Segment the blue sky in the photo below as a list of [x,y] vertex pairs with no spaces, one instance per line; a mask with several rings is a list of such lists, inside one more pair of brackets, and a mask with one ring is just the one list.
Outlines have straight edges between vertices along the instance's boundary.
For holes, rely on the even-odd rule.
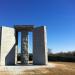
[[[32,24],[37,26],[46,25],[47,27],[47,32],[48,44],[48,48],[51,48],[52,50],[52,52],[68,51],[70,51],[75,50],[75,0],[0,0],[0,26],[3,25],[8,26],[12,26],[16,24]],[[33,39],[30,37],[29,40]],[[32,36],[31,33],[29,36]],[[32,44],[30,43],[29,43],[30,45]]]

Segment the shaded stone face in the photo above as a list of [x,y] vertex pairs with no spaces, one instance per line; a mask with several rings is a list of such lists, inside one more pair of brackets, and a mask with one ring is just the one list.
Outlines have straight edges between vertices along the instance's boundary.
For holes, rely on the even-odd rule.
[[24,64],[28,64],[29,59],[28,48],[28,32],[24,31],[22,31],[21,34],[21,63]]
[[17,25],[15,26],[14,26],[17,32],[18,31],[25,31],[32,32],[34,28],[34,26],[32,25]]
[[47,56],[47,44],[46,31],[46,27],[44,26],[40,27],[36,27],[33,32],[33,64],[36,64],[43,65],[47,64],[47,59],[48,61]]

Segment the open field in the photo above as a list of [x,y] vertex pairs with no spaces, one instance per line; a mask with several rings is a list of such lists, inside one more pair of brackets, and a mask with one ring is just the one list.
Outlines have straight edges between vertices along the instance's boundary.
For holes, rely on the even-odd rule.
[[75,63],[67,62],[52,62],[50,63],[54,63],[56,66],[52,68],[46,68],[34,70],[27,71],[29,72],[25,71],[25,72],[27,72],[27,74],[41,75],[75,75]]
[[[39,67],[34,66],[32,67],[32,66],[28,66],[32,68],[27,68],[27,66],[26,67],[25,66],[22,66],[22,67],[21,66],[16,66],[16,68],[13,67],[12,65],[11,67],[9,68],[9,71],[8,68],[7,68],[3,70],[0,68],[0,75],[75,75],[75,63],[72,63],[72,62],[49,62],[50,65],[47,66],[45,67],[45,66],[42,66],[42,67],[39,66]],[[21,68],[23,67],[23,70],[21,71]],[[33,67],[35,67],[34,69]],[[55,65],[53,66],[53,65]],[[8,66],[7,66],[8,67]],[[19,69],[18,68],[19,68]]]

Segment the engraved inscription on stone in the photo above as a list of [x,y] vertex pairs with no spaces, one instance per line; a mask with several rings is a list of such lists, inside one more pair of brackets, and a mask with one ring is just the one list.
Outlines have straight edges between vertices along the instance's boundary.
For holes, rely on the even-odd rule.
[[28,64],[29,59],[28,48],[28,32],[24,31],[22,31],[21,34],[21,63],[24,64]]

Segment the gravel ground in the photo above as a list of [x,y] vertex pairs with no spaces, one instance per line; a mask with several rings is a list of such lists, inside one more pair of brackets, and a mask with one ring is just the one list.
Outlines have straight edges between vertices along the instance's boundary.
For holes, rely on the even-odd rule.
[[23,72],[27,70],[33,70],[43,68],[51,68],[55,67],[55,64],[51,63],[47,64],[49,65],[32,65],[22,66],[24,65],[20,66],[21,65],[13,66],[0,66],[0,75],[22,75],[22,71]]

